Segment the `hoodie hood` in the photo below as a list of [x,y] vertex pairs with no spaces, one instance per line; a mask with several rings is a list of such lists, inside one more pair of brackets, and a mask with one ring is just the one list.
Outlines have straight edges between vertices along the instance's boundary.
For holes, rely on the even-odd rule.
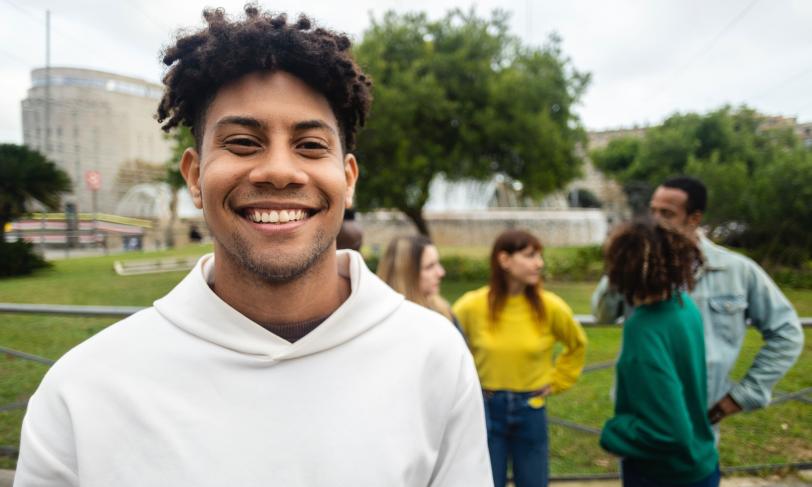
[[230,306],[217,296],[208,285],[213,280],[214,254],[203,255],[188,275],[168,294],[154,303],[156,311],[171,323],[184,331],[201,339],[239,353],[253,355],[274,361],[293,359],[321,352],[340,345],[366,332],[381,323],[403,303],[404,298],[395,292],[368,269],[359,253],[347,250],[338,252],[339,273],[349,278],[351,289],[350,297],[313,331],[293,344],[271,333]]

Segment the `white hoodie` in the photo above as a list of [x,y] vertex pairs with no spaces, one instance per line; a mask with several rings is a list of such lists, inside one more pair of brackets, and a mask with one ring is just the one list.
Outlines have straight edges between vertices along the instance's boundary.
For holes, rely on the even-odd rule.
[[303,338],[292,344],[266,331],[218,298],[208,286],[214,257],[206,256],[174,290],[150,307],[110,327],[68,352],[53,366],[30,401],[23,427],[15,487],[240,486],[345,486],[349,487],[446,486],[473,487],[493,485],[489,465],[481,392],[473,361],[459,333],[440,315],[404,300],[367,269],[358,253],[343,251],[338,260],[349,266],[352,294],[327,320]]

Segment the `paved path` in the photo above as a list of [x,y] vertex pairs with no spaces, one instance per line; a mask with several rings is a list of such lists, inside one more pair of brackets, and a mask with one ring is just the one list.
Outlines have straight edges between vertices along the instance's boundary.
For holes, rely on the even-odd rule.
[[13,471],[7,470],[0,470],[0,487],[11,487],[13,479]]
[[[772,477],[762,478],[740,477],[724,477],[721,482],[720,487],[805,487],[812,486],[812,471],[808,470],[786,478]],[[620,480],[605,480],[603,481],[577,482],[551,482],[550,486],[557,487],[621,487]]]
[[[774,478],[746,478],[740,477],[728,478],[724,478],[721,483],[721,487],[803,487],[812,486],[812,472],[804,472],[799,475],[801,476],[784,479]],[[553,487],[620,487],[620,482],[616,480],[613,481],[571,482],[553,482],[549,485]],[[13,471],[5,470],[0,470],[0,487],[12,487]]]
[[[779,478],[770,479],[733,477],[735,478],[723,478],[721,482],[721,487],[803,487],[812,486],[812,478],[805,480],[798,478],[777,479]],[[551,487],[621,487],[620,481],[616,480],[614,481],[569,482],[551,482]]]

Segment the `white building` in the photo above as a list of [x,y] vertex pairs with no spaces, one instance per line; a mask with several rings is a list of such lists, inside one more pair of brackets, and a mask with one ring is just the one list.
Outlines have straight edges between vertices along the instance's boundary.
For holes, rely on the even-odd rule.
[[74,184],[74,194],[66,196],[65,201],[77,202],[80,212],[92,212],[92,196],[85,183],[86,171],[98,171],[101,176],[101,188],[98,193],[98,211],[110,213],[115,211],[119,193],[114,192],[114,184],[119,170],[124,164],[138,160],[153,164],[164,164],[171,156],[171,144],[165,137],[154,117],[162,92],[162,86],[139,79],[88,69],[56,67],[50,69],[50,84],[44,68],[36,69],[31,72],[32,84],[26,99],[22,101],[23,137],[25,145],[44,154],[69,174]]

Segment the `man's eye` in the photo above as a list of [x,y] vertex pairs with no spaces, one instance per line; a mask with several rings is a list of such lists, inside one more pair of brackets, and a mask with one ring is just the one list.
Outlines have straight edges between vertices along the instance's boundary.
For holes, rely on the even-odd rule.
[[305,150],[326,150],[329,148],[325,144],[317,141],[307,140],[309,141],[304,141],[300,143],[298,147]]
[[254,147],[258,145],[256,142],[251,139],[243,138],[236,138],[234,139],[230,139],[226,141],[226,145],[235,145],[247,147]]
[[224,145],[226,149],[238,155],[247,155],[255,153],[260,148],[260,144],[254,140],[249,138],[233,138],[225,141]]

